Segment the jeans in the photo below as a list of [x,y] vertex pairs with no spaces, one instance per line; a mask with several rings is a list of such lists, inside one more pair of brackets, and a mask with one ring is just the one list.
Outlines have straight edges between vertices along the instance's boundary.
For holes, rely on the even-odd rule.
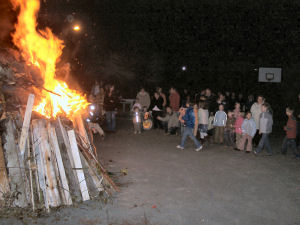
[[188,136],[193,140],[195,145],[196,145],[196,148],[199,148],[201,145],[196,138],[193,133],[194,130],[192,130],[194,129],[186,126],[184,130],[183,135],[181,141],[181,147],[185,148],[184,147],[185,143],[187,136]]
[[297,149],[296,140],[294,139],[290,139],[286,137],[285,137],[283,141],[281,152],[282,154],[286,154],[287,152],[288,147],[290,146],[292,148],[293,152],[293,153],[295,156],[299,156],[298,151],[297,153]]
[[253,138],[253,144],[255,147],[258,146],[261,138],[261,134],[260,136],[259,131],[257,128],[257,130],[254,137]]
[[108,131],[115,131],[116,127],[116,112],[114,111],[107,111],[106,113],[106,117],[107,127]]
[[272,154],[272,149],[270,145],[269,139],[268,135],[270,134],[264,133],[263,133],[257,148],[256,151],[258,153],[262,151],[265,146],[266,148],[268,153],[271,154]]

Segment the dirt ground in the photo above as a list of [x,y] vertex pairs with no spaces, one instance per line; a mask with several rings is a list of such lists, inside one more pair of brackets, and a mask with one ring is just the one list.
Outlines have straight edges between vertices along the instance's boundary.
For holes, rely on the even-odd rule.
[[[25,217],[0,219],[0,224],[53,224],[60,225],[73,224],[94,225],[98,224],[125,225],[133,224],[182,225],[196,225],[200,224],[215,225],[292,225],[300,224],[300,159],[293,159],[291,155],[285,156],[279,155],[280,138],[272,139],[273,150],[278,153],[271,157],[266,156],[264,151],[257,157],[253,155],[226,149],[219,145],[212,145],[200,152],[195,152],[192,141],[188,141],[185,150],[179,150],[174,147],[181,141],[179,136],[165,136],[162,130],[152,130],[138,135],[134,135],[129,120],[121,117],[118,121],[118,132],[114,134],[108,134],[104,141],[98,140],[99,154],[101,160],[109,171],[114,173],[121,188],[121,192],[114,195],[106,205],[95,200],[82,203],[74,207],[60,209],[47,216],[36,218]],[[129,172],[126,176],[122,175],[121,170]]]

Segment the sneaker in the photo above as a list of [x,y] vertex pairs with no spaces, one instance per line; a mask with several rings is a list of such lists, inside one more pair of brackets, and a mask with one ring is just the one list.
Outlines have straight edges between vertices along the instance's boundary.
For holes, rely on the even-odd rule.
[[139,131],[138,134],[141,134],[141,131]]
[[201,144],[201,146],[195,149],[196,152],[197,150],[197,152],[201,150],[202,150],[203,146]]
[[184,150],[184,147],[180,146],[182,145],[177,145],[176,148],[183,150]]
[[253,151],[254,155],[258,155],[258,153],[256,149],[254,150]]
[[134,131],[134,134],[137,134],[137,131]]

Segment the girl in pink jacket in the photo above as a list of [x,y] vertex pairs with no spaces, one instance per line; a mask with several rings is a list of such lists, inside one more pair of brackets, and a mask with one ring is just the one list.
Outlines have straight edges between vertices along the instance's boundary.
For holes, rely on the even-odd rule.
[[[239,146],[239,144],[242,138],[242,124],[244,120],[244,112],[240,112],[239,111],[238,116],[236,120],[235,125],[236,141],[236,146],[238,146]],[[236,147],[235,150],[238,150],[238,148]]]

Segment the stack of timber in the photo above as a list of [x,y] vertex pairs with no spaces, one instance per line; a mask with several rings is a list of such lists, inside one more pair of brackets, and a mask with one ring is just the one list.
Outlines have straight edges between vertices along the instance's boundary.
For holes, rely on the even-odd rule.
[[[105,170],[100,163],[96,154],[97,150],[91,141],[89,128],[79,114],[71,121],[64,117],[60,117],[51,120],[39,117],[32,111],[35,99],[34,94],[29,94],[26,107],[20,107],[18,111],[4,111],[0,120],[0,128],[1,133],[0,144],[0,208],[15,207],[31,207],[33,211],[39,209],[43,209],[48,212],[53,208],[64,205],[69,206],[75,202],[86,201],[101,195],[108,196],[119,189],[107,174]],[[3,107],[5,110],[5,100],[3,97]]]

